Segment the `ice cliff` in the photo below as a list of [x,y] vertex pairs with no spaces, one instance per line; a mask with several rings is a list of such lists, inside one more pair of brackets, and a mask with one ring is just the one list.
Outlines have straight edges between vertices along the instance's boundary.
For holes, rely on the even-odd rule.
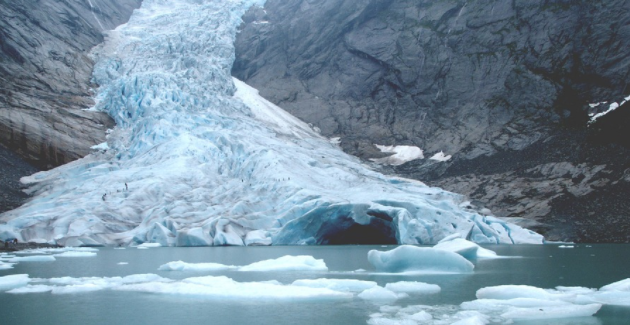
[[165,245],[251,245],[385,243],[432,244],[455,232],[477,243],[542,243],[542,236],[518,226],[459,207],[464,197],[416,181],[386,176],[375,172],[341,150],[310,127],[259,96],[256,90],[230,76],[234,55],[234,40],[241,17],[250,6],[263,6],[264,0],[197,1],[193,0],[145,0],[140,9],[135,10],[129,22],[110,32],[105,42],[93,51],[95,66],[93,77],[99,87],[94,110],[107,112],[116,122],[116,127],[108,132],[107,143],[95,147],[94,152],[86,157],[55,169],[23,178],[34,198],[18,209],[0,215],[0,239],[15,237],[24,241],[53,242],[64,245],[123,245],[153,242]]

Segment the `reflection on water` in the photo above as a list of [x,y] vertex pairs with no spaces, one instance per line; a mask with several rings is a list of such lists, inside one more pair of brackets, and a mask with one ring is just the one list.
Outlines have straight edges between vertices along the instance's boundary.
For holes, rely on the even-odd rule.
[[[0,276],[12,274],[29,274],[31,278],[77,277],[114,277],[148,273],[175,280],[208,275],[223,275],[239,282],[266,281],[274,280],[287,285],[298,279],[330,278],[374,281],[381,285],[401,281],[416,281],[437,284],[443,289],[437,294],[414,295],[386,304],[393,307],[356,298],[331,301],[324,300],[300,301],[248,299],[238,301],[211,300],[189,295],[168,295],[111,290],[59,295],[49,293],[17,294],[0,293],[0,310],[3,324],[231,324],[239,323],[256,324],[366,324],[377,313],[394,318],[398,309],[410,306],[427,305],[436,318],[442,313],[447,319],[460,310],[459,303],[474,300],[476,291],[483,287],[508,284],[520,284],[548,288],[559,286],[578,286],[595,288],[630,277],[630,245],[577,245],[571,249],[549,246],[486,246],[499,254],[513,258],[474,261],[475,274],[410,274],[404,275],[375,273],[367,260],[367,252],[371,249],[388,250],[395,247],[366,246],[234,247],[167,248],[138,249],[130,248],[123,250],[107,248],[100,249],[95,257],[59,258],[53,262],[21,262],[12,269],[0,270]],[[179,260],[190,263],[216,263],[241,266],[263,260],[277,258],[286,255],[309,255],[325,261],[329,271],[258,272],[241,272],[230,269],[215,271],[158,271],[160,265]],[[630,317],[630,307],[605,306],[593,317],[516,323],[532,325],[569,325],[627,324]]]

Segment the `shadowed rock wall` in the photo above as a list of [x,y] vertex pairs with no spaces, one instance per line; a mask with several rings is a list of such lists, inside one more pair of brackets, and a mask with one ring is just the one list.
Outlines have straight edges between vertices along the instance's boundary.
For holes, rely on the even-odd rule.
[[140,6],[141,0],[44,0],[22,1],[0,0],[0,143],[40,168],[47,169],[82,157],[88,153],[90,146],[103,142],[105,138],[105,130],[114,124],[105,113],[82,111],[93,105],[90,79],[93,63],[87,55],[90,49],[103,40],[103,30],[110,30],[127,21],[133,10]]
[[[630,215],[628,204],[630,175],[627,108],[623,106],[613,112],[609,122],[602,119],[588,126],[589,115],[606,110],[612,101],[619,102],[630,93],[630,3],[622,0],[598,1],[408,0],[296,0],[290,1],[268,0],[264,9],[252,9],[247,15],[236,45],[237,51],[233,74],[258,89],[262,95],[304,120],[319,127],[326,136],[341,137],[341,146],[348,152],[367,159],[383,156],[373,145],[415,145],[423,149],[427,158],[441,150],[454,157],[446,163],[419,160],[385,170],[470,196],[478,208],[489,207],[496,216],[522,218],[522,223],[547,234],[549,238],[588,241],[629,241]],[[592,108],[588,103],[609,102]]]

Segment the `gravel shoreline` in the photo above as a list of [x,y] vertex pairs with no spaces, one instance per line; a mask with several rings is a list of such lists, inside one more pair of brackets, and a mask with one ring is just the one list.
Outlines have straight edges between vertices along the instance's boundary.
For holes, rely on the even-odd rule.
[[5,247],[5,243],[2,241],[0,241],[0,252],[12,252],[30,249],[47,248],[59,248],[64,246],[46,244],[42,244],[30,242],[26,243],[9,244],[8,247]]

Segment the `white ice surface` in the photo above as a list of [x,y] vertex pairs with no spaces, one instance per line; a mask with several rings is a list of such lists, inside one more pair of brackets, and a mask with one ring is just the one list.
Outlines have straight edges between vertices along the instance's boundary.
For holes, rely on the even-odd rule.
[[389,251],[384,252],[371,249],[368,253],[368,261],[380,272],[389,272],[394,273],[409,272],[432,273],[472,273],[474,268],[473,264],[457,253],[431,248],[403,245]]
[[390,303],[397,300],[408,296],[404,293],[397,293],[387,289],[379,286],[376,286],[365,290],[358,294],[358,297],[362,299],[380,303]]
[[217,263],[188,263],[181,261],[173,261],[160,266],[157,270],[168,271],[220,271],[237,268],[235,266],[231,266]]
[[447,241],[441,241],[432,248],[442,250],[453,252],[459,254],[468,259],[485,258],[497,258],[498,256],[494,251],[487,249],[481,247],[475,243],[469,241],[461,238],[452,238]]
[[28,274],[16,274],[14,275],[8,275],[0,277],[0,290],[4,291],[5,290],[11,289],[24,286],[28,284],[31,280]]
[[249,272],[252,271],[260,272],[277,271],[319,271],[324,272],[328,271],[328,268],[322,259],[316,259],[311,256],[302,255],[298,256],[292,256],[288,255],[275,259],[265,260],[257,262],[238,268],[239,271]]
[[8,262],[14,263],[21,262],[47,262],[54,261],[56,260],[54,256],[48,255],[33,255],[31,256],[18,256],[5,260]]
[[296,280],[291,284],[294,286],[300,286],[314,288],[325,288],[337,291],[350,292],[360,292],[369,289],[377,287],[377,283],[373,281],[366,281],[351,279],[329,279],[322,278],[318,279],[304,279]]
[[64,245],[136,245],[148,242],[170,246],[301,244],[327,244],[334,234],[342,233],[341,225],[382,223],[381,215],[390,218],[396,242],[408,244],[433,244],[451,233],[470,234],[470,240],[480,243],[542,243],[542,236],[501,220],[488,218],[459,207],[464,197],[416,181],[386,176],[371,170],[354,157],[349,156],[305,124],[259,96],[255,90],[230,76],[234,55],[234,39],[243,14],[251,5],[263,5],[265,0],[145,0],[125,24],[107,33],[106,40],[91,52],[95,63],[93,78],[97,85],[96,109],[109,114],[117,124],[106,136],[109,149],[96,151],[84,158],[48,171],[44,171],[22,179],[34,197],[20,208],[0,215],[0,239],[14,237],[24,241],[34,239]]
[[[629,101],[630,101],[630,96],[628,96],[624,98],[624,100],[620,102],[622,103],[612,102],[609,106],[609,108],[605,111],[595,114],[589,114],[590,118],[589,122],[588,123],[589,125],[596,122],[597,120],[603,116],[604,116],[620,107],[622,105]],[[598,103],[590,104],[588,105],[592,108],[599,106],[601,104],[605,104],[608,102],[602,102]]]
[[93,252],[73,251],[68,251],[59,254],[55,254],[54,256],[59,257],[93,257],[97,256],[97,253]]
[[224,276],[215,277],[213,276],[206,276],[204,277],[198,277],[188,278],[181,281],[165,283],[166,282],[153,282],[138,284],[126,285],[116,288],[117,290],[145,292],[149,293],[190,296],[197,296],[212,299],[246,301],[254,300],[267,302],[273,300],[305,301],[314,300],[347,300],[354,296],[350,293],[346,293],[323,288],[313,288],[287,285],[283,285],[276,282],[238,282]]
[[380,164],[383,164],[396,166],[401,165],[407,162],[418,159],[424,159],[423,152],[419,147],[413,146],[402,145],[398,146],[388,146],[380,145],[374,144],[381,152],[386,153],[390,153],[391,155],[386,157],[380,158],[374,158],[370,159],[370,160]]
[[5,270],[12,269],[14,265],[14,263],[10,263],[2,261],[0,261],[0,270]]
[[431,160],[439,161],[440,162],[444,162],[449,160],[453,157],[451,155],[447,155],[442,151],[441,151],[428,158]]
[[385,288],[394,292],[401,293],[427,294],[432,294],[439,293],[441,290],[440,286],[434,284],[430,284],[421,282],[411,281],[399,281],[401,282],[389,283],[385,284]]
[[289,271],[329,271],[324,261],[313,257],[304,255],[296,256],[287,255],[275,259],[271,259],[255,262],[251,264],[243,266],[235,266],[216,263],[189,263],[181,261],[173,261],[160,266],[157,270],[170,271],[217,271],[232,270],[248,272],[266,272]]

